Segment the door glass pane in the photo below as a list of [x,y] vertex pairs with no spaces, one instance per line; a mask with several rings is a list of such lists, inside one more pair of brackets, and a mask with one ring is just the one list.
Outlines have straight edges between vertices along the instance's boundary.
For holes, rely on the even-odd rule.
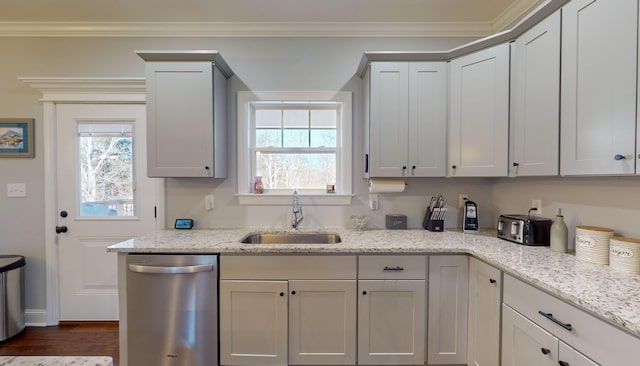
[[133,144],[132,123],[79,123],[78,128],[79,142],[80,182],[79,203],[79,216],[90,217],[113,216],[130,217],[135,215],[135,207],[133,167]]

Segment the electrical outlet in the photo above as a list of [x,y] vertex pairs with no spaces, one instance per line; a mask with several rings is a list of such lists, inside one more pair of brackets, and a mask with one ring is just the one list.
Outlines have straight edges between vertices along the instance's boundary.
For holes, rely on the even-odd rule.
[[369,194],[369,209],[372,211],[376,211],[378,208],[378,195],[376,194]]
[[208,194],[210,195],[205,195],[205,208],[208,212],[209,211],[213,210],[214,206],[214,195],[212,194]]
[[464,204],[465,200],[469,198],[468,194],[459,194],[459,208],[464,207]]
[[536,210],[534,211],[532,211],[532,215],[542,215],[542,206],[541,199],[532,199],[530,208],[536,208]]
[[7,184],[7,197],[26,197],[26,184],[22,183],[9,183],[11,184]]

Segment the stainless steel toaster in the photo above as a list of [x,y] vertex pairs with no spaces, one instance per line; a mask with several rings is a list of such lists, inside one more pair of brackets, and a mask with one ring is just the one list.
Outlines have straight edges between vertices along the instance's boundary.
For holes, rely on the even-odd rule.
[[497,230],[497,237],[506,240],[525,245],[538,246],[542,246],[549,245],[550,239],[550,229],[552,221],[547,218],[535,216],[511,214],[500,215],[498,219]]

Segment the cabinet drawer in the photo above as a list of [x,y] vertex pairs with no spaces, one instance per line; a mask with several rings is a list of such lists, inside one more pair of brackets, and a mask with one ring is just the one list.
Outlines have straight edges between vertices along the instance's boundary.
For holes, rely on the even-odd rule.
[[357,272],[357,256],[338,256],[286,255],[266,255],[228,256],[222,255],[220,259],[220,279],[243,279],[262,280],[295,279],[303,280],[308,279],[348,279],[355,280]]
[[[640,356],[640,339],[614,326],[567,303],[508,275],[504,275],[504,302],[532,321],[555,335],[566,343],[600,364],[607,365],[627,365],[636,364]],[[539,312],[547,314],[546,316]]]
[[359,256],[359,267],[358,271],[359,279],[426,279],[426,256],[417,255],[413,256],[372,255]]

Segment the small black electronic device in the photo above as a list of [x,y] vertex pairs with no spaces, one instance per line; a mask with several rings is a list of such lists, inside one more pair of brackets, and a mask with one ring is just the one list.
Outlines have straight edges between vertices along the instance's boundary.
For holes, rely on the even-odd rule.
[[175,224],[175,229],[192,229],[194,224],[193,220],[191,219],[176,219]]
[[464,204],[463,219],[463,232],[477,232],[479,229],[479,222],[478,211],[477,206],[475,202],[469,200],[465,200]]

